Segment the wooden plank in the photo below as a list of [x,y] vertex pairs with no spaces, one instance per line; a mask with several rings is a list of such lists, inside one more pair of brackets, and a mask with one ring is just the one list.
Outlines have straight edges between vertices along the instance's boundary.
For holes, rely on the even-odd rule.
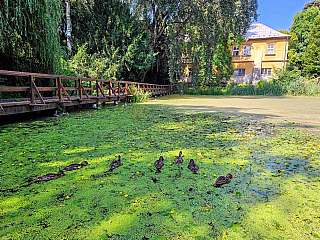
[[16,106],[29,105],[30,103],[30,101],[25,101],[27,102],[15,102],[1,103],[1,106],[8,107]]
[[0,87],[0,92],[17,92],[30,91],[30,87],[19,87],[9,86],[7,87]]
[[[42,104],[46,104],[45,103],[41,95],[34,82],[32,76],[31,79],[32,77],[31,85],[31,89],[34,89],[36,93]],[[31,102],[34,103],[34,102],[35,101]],[[33,94],[32,95],[33,97]]]
[[56,91],[59,89],[56,87],[37,87],[40,92],[43,91]]
[[82,90],[88,99],[91,98],[89,96],[83,87],[82,82],[81,84],[81,79],[79,82],[80,87],[80,91],[81,95],[80,94],[80,99],[82,99]]
[[99,97],[99,89],[100,91],[104,98],[105,97],[106,97],[102,89],[101,90],[101,86],[98,84],[98,80],[96,83],[97,89],[97,94]]

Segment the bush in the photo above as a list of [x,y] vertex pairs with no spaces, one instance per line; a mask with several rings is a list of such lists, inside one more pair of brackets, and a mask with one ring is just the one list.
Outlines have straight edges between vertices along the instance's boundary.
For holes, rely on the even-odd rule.
[[299,74],[297,72],[291,71],[276,70],[275,77],[270,81],[259,81],[257,85],[245,84],[230,84],[223,88],[219,87],[215,88],[203,89],[186,89],[183,94],[196,95],[254,95],[277,96],[288,95],[295,96],[299,96],[303,95],[308,96],[320,96],[320,86],[318,86],[318,82],[316,79],[310,80],[306,80]]
[[130,89],[133,95],[127,97],[127,102],[132,103],[141,103],[146,101],[151,97],[152,93],[148,91],[144,92],[143,89],[138,89],[132,86],[130,86]]

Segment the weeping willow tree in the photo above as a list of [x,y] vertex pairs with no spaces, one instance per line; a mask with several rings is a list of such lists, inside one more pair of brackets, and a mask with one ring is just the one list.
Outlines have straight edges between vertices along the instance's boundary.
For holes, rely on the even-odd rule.
[[[151,33],[151,44],[154,52],[159,53],[165,52],[165,54],[158,54],[157,58],[166,58],[167,62],[169,76],[172,83],[179,81],[182,69],[183,62],[181,57],[186,49],[183,47],[187,40],[189,43],[191,64],[194,82],[202,81],[209,84],[214,79],[216,79],[214,69],[215,54],[218,46],[221,41],[221,35],[225,38],[224,42],[228,42],[230,36],[235,36],[235,40],[239,36],[244,36],[252,21],[257,18],[257,0],[172,0],[168,1],[160,0],[154,0],[150,1],[144,0],[129,0],[125,2],[131,3],[131,8],[134,14],[138,15],[141,20],[145,23],[145,28]],[[162,62],[158,59],[155,63]]]
[[60,56],[61,52],[59,40],[60,10],[60,1],[54,0],[1,0],[0,9],[0,69],[46,73],[60,73]]

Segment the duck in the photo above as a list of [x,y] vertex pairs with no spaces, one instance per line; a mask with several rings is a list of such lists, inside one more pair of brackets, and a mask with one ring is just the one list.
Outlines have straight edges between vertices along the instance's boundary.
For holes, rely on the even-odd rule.
[[118,159],[117,161],[113,161],[110,165],[110,170],[108,171],[112,171],[116,168],[120,167],[122,165],[121,161],[121,157],[119,154]]
[[164,160],[162,156],[161,155],[158,161],[157,159],[154,163],[154,165],[157,169],[157,172],[155,173],[161,173],[160,169],[161,171],[161,169],[164,165],[163,160]]
[[182,151],[180,151],[179,154],[179,156],[175,157],[174,161],[175,161],[176,164],[181,165],[183,162],[183,158],[181,157],[182,153]]
[[222,185],[230,183],[230,182],[233,177],[229,172],[226,176],[227,177],[221,176],[219,176],[216,181],[214,186],[217,187],[221,187]]
[[50,173],[43,176],[41,176],[34,179],[39,182],[44,181],[48,181],[52,180],[57,179],[65,175],[64,171],[60,170],[59,171],[58,173]]
[[191,159],[189,164],[188,167],[193,173],[195,173],[199,170],[199,166],[196,164],[195,163],[193,159]]
[[61,170],[64,171],[71,171],[76,170],[85,166],[88,166],[88,162],[87,161],[83,161],[81,164],[72,164],[68,166],[67,166],[63,169]]

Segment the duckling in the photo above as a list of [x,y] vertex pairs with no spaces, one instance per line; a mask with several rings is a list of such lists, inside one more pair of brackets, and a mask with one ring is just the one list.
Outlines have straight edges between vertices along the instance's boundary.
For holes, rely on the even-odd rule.
[[163,166],[164,165],[163,160],[164,160],[162,156],[161,155],[158,161],[157,159],[154,163],[154,165],[157,169],[157,172],[155,173],[161,173],[161,169]]
[[222,185],[230,183],[230,180],[234,177],[229,173],[225,176],[227,177],[221,176],[219,176],[216,181],[214,186],[217,187],[221,187]]
[[41,176],[34,179],[39,182],[42,181],[48,181],[56,179],[62,177],[60,176],[64,176],[66,174],[61,170],[60,169],[58,173],[50,173],[43,176]]
[[88,162],[87,161],[83,161],[81,164],[72,164],[68,166],[67,166],[63,169],[61,170],[64,171],[71,171],[76,170],[85,166],[88,166]]
[[196,164],[195,163],[193,159],[191,159],[189,164],[188,167],[193,173],[195,173],[199,170],[199,166]]
[[110,170],[108,171],[112,171],[116,168],[120,167],[122,165],[121,160],[121,158],[119,154],[118,159],[117,161],[113,161],[110,165]]
[[174,162],[175,160],[176,164],[181,165],[183,162],[183,160],[181,156],[182,155],[182,151],[180,151],[179,154],[179,156],[175,157]]

